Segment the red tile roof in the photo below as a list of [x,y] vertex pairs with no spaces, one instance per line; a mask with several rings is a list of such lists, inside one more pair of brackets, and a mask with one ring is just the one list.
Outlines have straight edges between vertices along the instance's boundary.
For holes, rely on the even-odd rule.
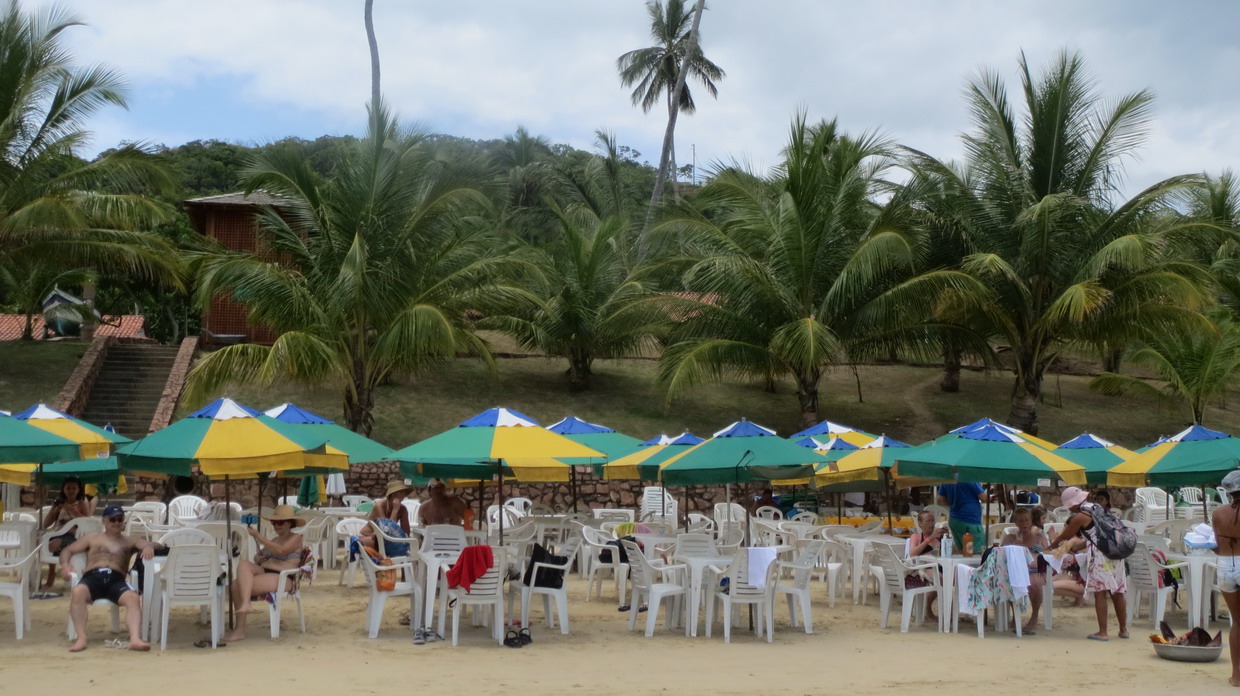
[[[96,335],[124,338],[145,338],[145,318],[140,315],[105,315],[96,330]],[[20,340],[26,323],[26,314],[0,314],[0,341]],[[33,319],[33,339],[44,340],[44,319],[40,316]]]

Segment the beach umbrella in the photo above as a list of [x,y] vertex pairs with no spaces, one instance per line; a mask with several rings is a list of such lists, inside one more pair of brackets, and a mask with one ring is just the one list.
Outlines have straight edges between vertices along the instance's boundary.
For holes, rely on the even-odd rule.
[[659,477],[659,467],[661,463],[705,441],[687,430],[676,436],[661,435],[640,443],[632,453],[610,460],[602,468],[603,472],[602,477],[607,480],[634,480],[657,481]]
[[[823,441],[813,437],[805,437],[795,440],[794,444],[813,450],[818,454],[822,455],[815,470],[819,471],[846,455],[858,450],[858,446],[836,436],[833,436]],[[788,479],[780,479],[771,481],[771,486],[785,486],[808,485],[814,482],[811,476]],[[828,492],[850,492],[863,489],[850,489],[846,491],[842,489],[833,489]]]
[[1071,485],[1085,485],[1085,471],[1083,467],[994,424],[987,424],[975,429],[952,433],[925,444],[900,450],[896,455],[895,475],[933,479],[1038,486],[1061,480]]
[[114,452],[116,447],[131,442],[131,439],[51,408],[43,404],[37,404],[12,416],[13,418],[24,421],[30,425],[65,438],[79,444],[79,456],[73,459],[84,459],[111,456]]
[[303,431],[325,438],[329,446],[346,454],[349,464],[370,463],[392,460],[393,449],[341,426],[330,420],[289,403],[285,403],[265,411],[264,415]]
[[822,436],[824,441],[833,437],[843,440],[849,444],[860,446],[873,440],[878,436],[827,420],[826,420],[792,435],[788,439],[796,441],[806,437]]
[[713,434],[711,438],[671,457],[660,464],[660,478],[667,485],[735,484],[752,481],[768,481],[812,476],[815,465],[823,460],[822,455],[779,437],[774,430],[742,419]]
[[991,427],[1006,433],[1016,435],[1026,441],[1048,450],[1052,450],[1056,448],[1055,444],[1043,439],[1028,434],[1011,426],[993,420],[989,418],[982,418],[977,421],[950,431],[946,435],[936,439],[941,440],[950,436],[978,430],[987,427]]
[[[587,422],[573,416],[569,416],[545,428],[551,432],[562,435],[573,441],[603,453],[609,461],[634,451],[640,443],[639,439],[617,432],[610,427]],[[575,469],[570,471],[570,485],[573,509],[577,508],[578,496],[576,474]],[[602,463],[594,463],[594,476],[602,476]],[[576,465],[581,463],[573,459],[565,459],[565,464]]]
[[1199,425],[1193,425],[1177,434],[1153,444],[1126,461],[1116,465],[1107,472],[1107,485],[1129,487],[1153,486],[1172,487],[1215,485],[1228,473],[1240,466],[1240,439],[1223,432],[1211,430]]
[[75,441],[11,416],[0,416],[0,464],[26,468],[25,473],[32,471],[38,463],[81,459],[80,445]]
[[[505,408],[491,408],[464,421],[456,427],[394,452],[393,458],[401,463],[401,473],[407,477],[414,474],[444,478],[482,481],[494,479],[498,482],[497,504],[503,505],[503,478],[510,477],[522,482],[568,482],[572,468],[562,460],[592,463],[606,459],[603,453],[539,426],[538,422],[518,412]],[[501,514],[500,534],[502,543],[503,527]]]
[[1135,452],[1088,433],[1084,433],[1062,444],[1052,451],[1061,456],[1080,465],[1085,468],[1087,483],[1091,485],[1105,485],[1107,481],[1107,473],[1111,468],[1136,456]]

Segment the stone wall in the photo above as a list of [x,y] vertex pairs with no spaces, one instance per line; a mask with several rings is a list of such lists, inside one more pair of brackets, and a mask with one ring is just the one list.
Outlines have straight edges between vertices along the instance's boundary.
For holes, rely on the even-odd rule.
[[199,340],[198,336],[189,336],[182,341],[170,371],[159,403],[153,416],[149,432],[154,432],[170,424],[174,415],[190,369],[192,365]]

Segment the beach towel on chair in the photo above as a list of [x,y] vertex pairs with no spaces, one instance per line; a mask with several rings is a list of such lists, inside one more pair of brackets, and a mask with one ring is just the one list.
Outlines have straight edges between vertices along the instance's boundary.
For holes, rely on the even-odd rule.
[[471,585],[487,572],[495,564],[491,546],[481,545],[465,547],[456,563],[447,572],[446,577],[449,588],[462,587],[467,593]]

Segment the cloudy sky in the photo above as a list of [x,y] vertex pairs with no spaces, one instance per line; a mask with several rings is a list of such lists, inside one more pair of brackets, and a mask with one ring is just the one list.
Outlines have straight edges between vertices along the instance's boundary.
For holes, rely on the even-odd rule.
[[[900,142],[945,158],[959,156],[958,134],[969,125],[961,92],[968,77],[983,67],[1001,71],[1015,88],[1014,68],[1021,49],[1035,66],[1043,66],[1062,48],[1081,50],[1108,98],[1147,88],[1159,98],[1147,148],[1140,160],[1127,165],[1129,190],[1176,173],[1234,168],[1240,160],[1240,4],[1229,0],[1166,2],[1147,0],[1080,2],[1076,0],[890,0],[864,3],[820,0],[712,0],[702,25],[704,51],[728,73],[716,102],[699,93],[697,115],[680,118],[677,134],[679,164],[689,163],[694,145],[699,166],[733,158],[766,167],[774,162],[792,114],[802,108],[814,119],[838,116],[847,130],[880,129]],[[95,150],[134,140],[173,146],[199,138],[254,144],[291,136],[360,134],[369,92],[369,62],[359,0],[61,0],[88,24],[66,35],[81,63],[109,63],[130,80],[129,111],[110,110],[93,121]],[[641,0],[459,0],[449,3],[414,0],[375,0],[384,94],[404,119],[435,131],[473,138],[498,138],[521,125],[551,140],[590,150],[595,129],[605,128],[655,162],[666,118],[660,109],[645,115],[631,105],[615,74],[615,60],[622,52],[650,45],[648,14]]]

